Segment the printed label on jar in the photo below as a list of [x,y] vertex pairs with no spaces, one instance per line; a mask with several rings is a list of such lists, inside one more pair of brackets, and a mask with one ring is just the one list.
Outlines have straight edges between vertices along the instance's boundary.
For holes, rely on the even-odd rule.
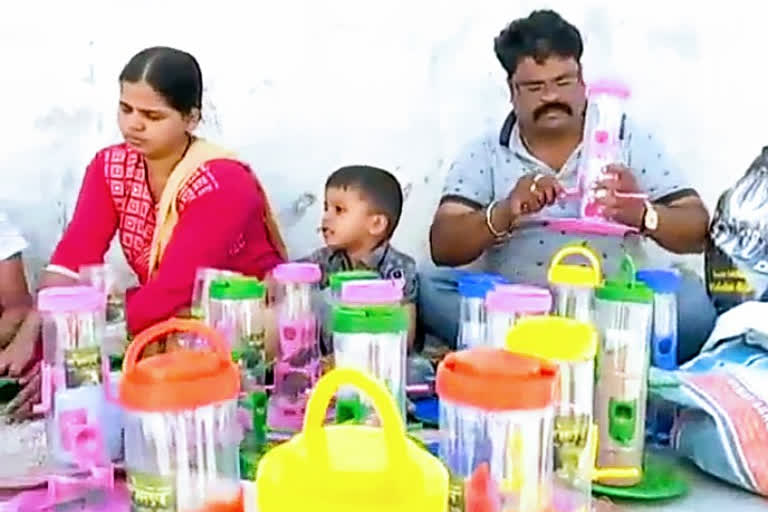
[[138,474],[134,473],[128,475],[127,481],[131,496],[131,512],[176,512],[176,500],[172,478],[140,473]]
[[449,512],[464,512],[465,479],[451,474],[449,482],[449,506],[448,508]]
[[65,350],[65,358],[66,384],[67,388],[75,388],[86,385],[97,385],[101,383],[101,356],[99,347],[91,347],[87,348]]

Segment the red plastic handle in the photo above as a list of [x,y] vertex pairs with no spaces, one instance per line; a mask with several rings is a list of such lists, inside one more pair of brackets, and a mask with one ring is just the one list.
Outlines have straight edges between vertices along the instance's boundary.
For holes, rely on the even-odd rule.
[[178,332],[194,333],[207,339],[209,347],[224,361],[230,362],[230,354],[226,340],[216,330],[197,320],[173,318],[157,324],[141,332],[131,343],[126,351],[123,368],[124,373],[132,370],[146,347],[161,337]]

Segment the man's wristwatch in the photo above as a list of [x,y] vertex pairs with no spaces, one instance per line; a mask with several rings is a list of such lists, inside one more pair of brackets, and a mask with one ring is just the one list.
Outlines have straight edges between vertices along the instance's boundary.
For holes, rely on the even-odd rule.
[[650,201],[645,201],[645,208],[642,219],[642,223],[641,230],[646,233],[653,232],[658,229],[659,219],[658,212],[654,206]]

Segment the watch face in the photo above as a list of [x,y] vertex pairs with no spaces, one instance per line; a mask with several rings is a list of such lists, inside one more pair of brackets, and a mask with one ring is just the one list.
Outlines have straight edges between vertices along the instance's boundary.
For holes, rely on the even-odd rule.
[[653,205],[647,203],[645,213],[643,217],[643,228],[648,231],[652,231],[657,229],[658,223],[658,214]]
[[645,224],[647,229],[652,230],[657,229],[658,225],[658,215],[656,210],[650,207],[647,211],[645,218]]

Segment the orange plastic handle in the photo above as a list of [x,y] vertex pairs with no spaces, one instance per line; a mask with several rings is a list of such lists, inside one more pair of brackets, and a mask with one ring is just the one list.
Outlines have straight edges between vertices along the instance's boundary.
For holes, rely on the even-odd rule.
[[159,338],[177,332],[195,333],[207,339],[210,348],[224,361],[230,362],[230,356],[227,343],[220,333],[207,325],[197,320],[172,318],[148,328],[135,337],[126,350],[123,368],[124,373],[133,370],[145,348]]

